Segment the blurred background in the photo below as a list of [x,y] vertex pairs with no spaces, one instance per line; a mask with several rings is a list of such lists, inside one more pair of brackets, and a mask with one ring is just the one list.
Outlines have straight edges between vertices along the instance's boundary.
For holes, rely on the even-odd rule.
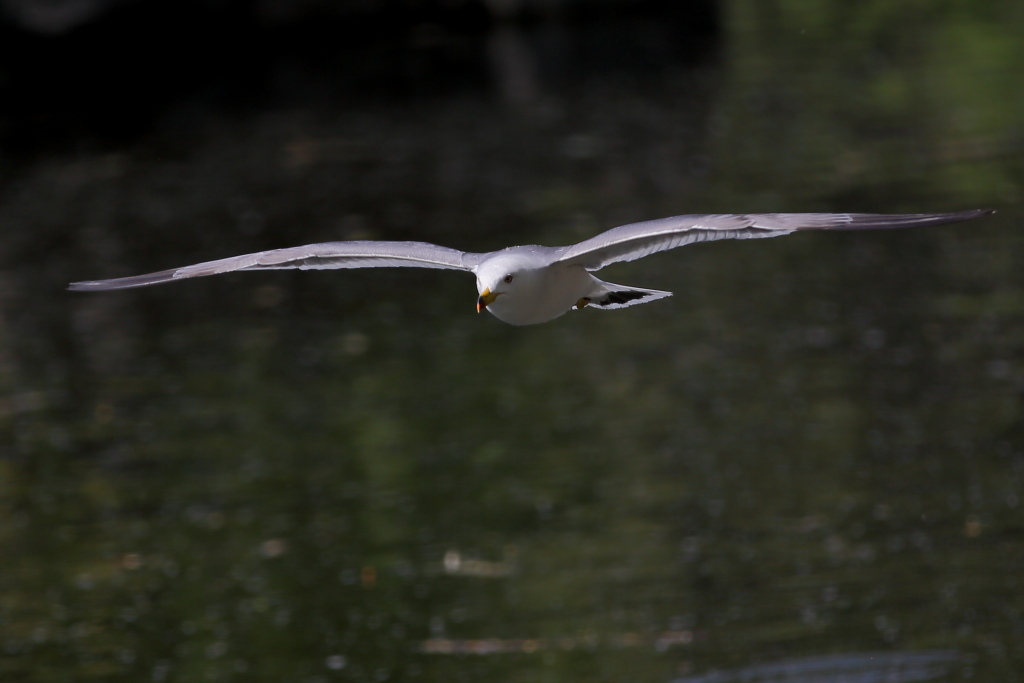
[[[0,679],[14,681],[835,681],[1024,680],[1024,32],[1024,5],[1016,0],[845,3],[802,0],[0,0]],[[522,243],[569,244],[619,224],[691,212],[931,212],[988,207],[1000,213],[968,224],[897,233],[835,233],[695,246],[606,270],[607,280],[675,291],[675,298],[612,313],[584,309],[542,326],[518,329],[474,312],[474,280],[460,273],[418,270],[244,273],[141,290],[88,295],[63,291],[69,281],[124,276],[264,249],[343,239],[418,239],[478,252]]]

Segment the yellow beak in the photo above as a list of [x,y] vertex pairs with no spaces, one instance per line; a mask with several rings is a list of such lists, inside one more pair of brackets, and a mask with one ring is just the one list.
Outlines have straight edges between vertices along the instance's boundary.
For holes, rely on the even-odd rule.
[[481,292],[477,302],[476,308],[478,313],[482,311],[496,299],[498,295],[497,293],[493,293],[486,287],[483,292]]

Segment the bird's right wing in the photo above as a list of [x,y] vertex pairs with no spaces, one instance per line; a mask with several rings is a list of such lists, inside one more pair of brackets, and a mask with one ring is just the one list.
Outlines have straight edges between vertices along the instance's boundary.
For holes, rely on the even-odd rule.
[[480,255],[421,242],[381,241],[350,241],[322,243],[246,254],[148,274],[103,280],[78,282],[68,285],[71,291],[96,291],[140,287],[176,280],[239,271],[274,269],[342,269],[384,267],[417,267],[471,271],[480,259]]
[[651,254],[699,242],[728,239],[745,239],[774,237],[807,230],[837,230],[894,229],[945,224],[969,220],[993,213],[989,210],[970,210],[955,213],[933,214],[875,214],[801,213],[685,215],[620,226],[574,245],[563,247],[556,261],[585,267],[592,271],[616,262],[636,260]]

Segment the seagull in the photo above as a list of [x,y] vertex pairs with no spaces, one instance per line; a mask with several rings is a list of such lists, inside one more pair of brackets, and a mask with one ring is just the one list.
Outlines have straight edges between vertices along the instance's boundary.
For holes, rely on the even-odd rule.
[[100,291],[142,287],[171,281],[238,271],[285,269],[345,269],[379,267],[415,267],[466,271],[476,276],[478,313],[485,309],[506,323],[521,326],[548,322],[573,309],[595,308],[608,310],[628,307],[671,296],[671,292],[620,285],[600,280],[591,274],[613,263],[633,261],[655,253],[695,243],[727,239],[769,238],[807,230],[856,230],[922,227],[969,221],[995,212],[989,208],[950,213],[906,214],[828,213],[708,214],[678,216],[620,226],[573,245],[557,247],[515,246],[488,253],[473,253],[416,241],[352,241],[330,242],[251,253],[148,274],[104,280],[76,282],[69,285],[72,291]]

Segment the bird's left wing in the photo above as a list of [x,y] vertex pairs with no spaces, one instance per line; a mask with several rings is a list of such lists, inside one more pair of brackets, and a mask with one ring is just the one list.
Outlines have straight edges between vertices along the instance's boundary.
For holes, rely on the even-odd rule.
[[912,214],[832,214],[828,213],[730,214],[684,215],[617,227],[577,244],[562,248],[556,262],[580,265],[592,271],[616,262],[631,261],[659,252],[698,242],[728,239],[742,239],[776,237],[803,230],[897,229],[960,222],[991,214],[993,210],[972,210],[954,213]]
[[479,260],[480,255],[421,242],[381,241],[350,241],[322,243],[253,253],[147,274],[113,279],[72,283],[68,288],[75,291],[97,291],[139,287],[188,278],[199,277],[237,271],[273,269],[343,269],[381,267],[417,267],[471,271]]

